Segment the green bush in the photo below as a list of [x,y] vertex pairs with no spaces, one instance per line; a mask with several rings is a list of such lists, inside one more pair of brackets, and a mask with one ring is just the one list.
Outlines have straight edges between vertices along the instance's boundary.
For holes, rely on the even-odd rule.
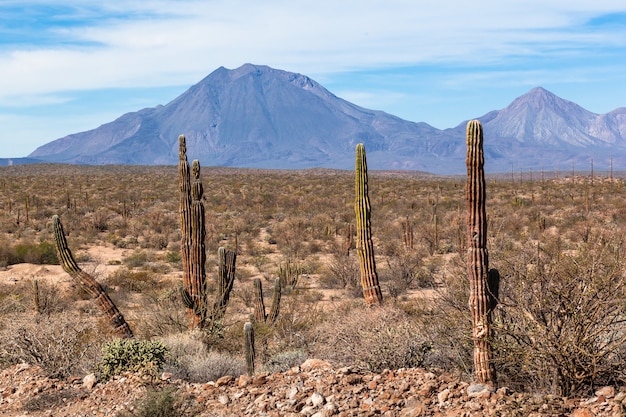
[[107,343],[102,350],[102,357],[97,369],[101,374],[102,380],[109,380],[112,376],[121,374],[123,372],[137,372],[151,376],[156,377],[161,370],[166,362],[168,354],[168,350],[160,341],[153,341],[129,339],[120,339]]

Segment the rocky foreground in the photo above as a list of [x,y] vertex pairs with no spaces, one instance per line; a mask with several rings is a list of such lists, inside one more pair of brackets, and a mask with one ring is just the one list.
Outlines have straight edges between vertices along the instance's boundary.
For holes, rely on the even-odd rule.
[[138,375],[123,375],[105,383],[97,382],[92,376],[63,380],[47,378],[39,367],[22,364],[0,371],[0,416],[96,416],[137,415],[140,407],[138,400],[144,397],[149,388],[163,389],[176,388],[176,397],[182,400],[189,415],[204,416],[407,416],[619,416],[626,415],[626,390],[617,390],[611,387],[602,388],[591,398],[567,398],[511,392],[508,388],[500,388],[495,392],[479,384],[469,384],[447,373],[435,373],[420,369],[403,369],[375,374],[358,372],[349,368],[334,369],[327,362],[313,359],[283,373],[261,374],[255,376],[223,377],[214,382],[195,384],[173,379],[165,373],[158,382],[151,382]]

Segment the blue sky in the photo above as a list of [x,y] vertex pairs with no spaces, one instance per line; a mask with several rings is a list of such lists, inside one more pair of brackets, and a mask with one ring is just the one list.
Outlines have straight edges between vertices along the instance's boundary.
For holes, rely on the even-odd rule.
[[235,68],[245,63],[261,64],[310,76],[335,94],[364,107],[383,110],[411,121],[422,121],[439,128],[453,127],[461,122],[503,107],[535,86],[541,86],[598,114],[626,106],[626,3],[622,0],[567,0],[476,0],[472,2],[456,0],[421,1],[413,0],[271,0],[259,1],[227,0],[179,0],[175,1],[109,0],[105,2],[70,0],[1,0],[0,11],[0,157],[24,157],[41,145],[65,135],[95,128],[128,112],[167,103],[220,66]]

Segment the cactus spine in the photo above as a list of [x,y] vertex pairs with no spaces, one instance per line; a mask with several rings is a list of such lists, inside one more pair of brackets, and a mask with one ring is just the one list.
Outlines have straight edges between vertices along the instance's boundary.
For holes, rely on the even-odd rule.
[[474,346],[473,358],[475,374],[479,382],[496,385],[496,377],[491,342],[491,333],[492,313],[497,303],[499,276],[497,270],[488,270],[487,233],[487,222],[485,206],[486,196],[484,172],[483,135],[482,127],[478,119],[468,122],[466,131],[467,149],[466,165],[468,174],[466,188],[467,218],[467,264],[470,287],[469,307],[472,315],[472,331]]
[[77,264],[68,246],[62,225],[58,216],[54,215],[52,218],[53,223],[55,240],[58,258],[60,263],[63,268],[97,303],[100,309],[104,312],[115,331],[118,336],[122,338],[132,338],[133,334],[129,326],[120,312],[114,303],[98,282],[90,275],[82,270]]
[[368,179],[365,149],[363,144],[357,144],[356,150],[355,206],[357,239],[356,248],[360,261],[361,281],[365,302],[369,306],[382,304],[382,294],[376,269],[371,231],[371,224],[370,213],[371,209],[368,191]]
[[244,339],[245,353],[247,368],[248,375],[250,376],[254,375],[255,365],[254,367],[255,358],[254,335],[254,330],[253,326],[251,322],[246,322],[244,325]]

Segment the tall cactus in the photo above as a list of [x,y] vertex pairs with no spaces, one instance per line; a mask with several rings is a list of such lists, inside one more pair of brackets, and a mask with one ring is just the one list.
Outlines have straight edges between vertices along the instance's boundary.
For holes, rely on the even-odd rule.
[[192,328],[202,328],[215,323],[223,319],[234,281],[235,273],[236,252],[218,248],[218,255],[219,264],[217,282],[217,292],[214,302],[210,301],[207,289],[205,263],[206,265],[205,234],[205,209],[202,201],[203,193],[203,187],[200,177],[200,164],[198,160],[193,160],[190,174],[186,151],[186,140],[184,135],[179,135],[179,176],[181,231],[181,255],[183,267],[183,301],[188,309]]
[[77,264],[68,246],[62,225],[58,216],[55,214],[52,218],[53,223],[55,240],[58,258],[60,263],[63,268],[80,286],[84,290],[96,301],[98,306],[107,317],[117,335],[122,338],[132,338],[133,334],[129,326],[116,306],[100,284],[90,275],[82,270]]
[[469,306],[472,316],[474,350],[473,354],[475,375],[479,382],[496,385],[496,373],[493,361],[491,338],[492,313],[497,303],[499,276],[497,270],[488,270],[487,231],[487,222],[485,205],[486,197],[486,190],[484,172],[483,133],[481,123],[477,120],[471,120],[467,125],[466,133],[467,149],[466,165],[468,174],[466,188],[467,218],[467,264],[470,288]]
[[368,191],[368,179],[366,157],[365,149],[363,144],[356,145],[356,158],[355,199],[355,207],[357,236],[356,249],[360,259],[361,282],[365,302],[369,306],[382,304],[382,294],[378,278],[374,256],[371,228],[371,209]]
[[[183,275],[183,288],[188,294],[190,298],[192,293],[190,281],[191,273],[191,264],[190,260],[191,244],[191,189],[190,172],[186,152],[186,140],[184,135],[179,135],[179,163],[178,167],[180,196],[179,209],[181,221],[181,256]],[[192,318],[194,313],[191,307],[188,306],[188,313]]]

